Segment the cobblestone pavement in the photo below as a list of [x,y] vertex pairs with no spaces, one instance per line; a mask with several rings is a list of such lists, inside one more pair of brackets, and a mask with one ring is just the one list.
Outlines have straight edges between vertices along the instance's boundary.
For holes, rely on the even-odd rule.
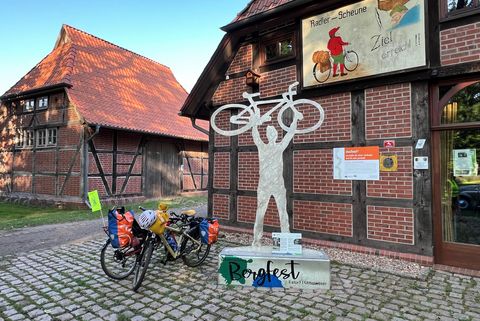
[[431,272],[422,279],[414,279],[352,266],[332,264],[332,288],[327,291],[280,289],[271,290],[255,288],[216,286],[217,255],[220,249],[230,244],[223,240],[215,245],[207,263],[198,268],[187,268],[179,261],[164,266],[154,257],[144,282],[138,293],[131,291],[131,278],[121,281],[114,281],[106,277],[100,267],[99,258],[102,240],[95,240],[77,244],[71,244],[47,250],[40,250],[19,255],[2,257],[0,261],[0,320],[167,320],[229,320],[233,321],[256,320],[417,320],[480,320],[480,279],[442,272]]

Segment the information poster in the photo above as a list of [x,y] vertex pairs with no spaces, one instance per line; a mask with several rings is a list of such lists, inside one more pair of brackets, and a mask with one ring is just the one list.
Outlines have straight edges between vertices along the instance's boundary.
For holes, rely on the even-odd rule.
[[453,158],[454,176],[476,176],[478,171],[476,159],[476,149],[454,149],[453,152]]
[[368,147],[358,147],[336,148],[333,149],[334,168],[334,179],[351,180],[380,180],[380,167],[379,163],[380,157],[379,146],[370,146]]
[[424,0],[365,0],[302,20],[303,80],[305,87],[375,75],[422,66],[426,66]]
[[301,233],[272,233],[272,244],[273,242],[272,253],[275,254],[285,254],[302,255],[302,247],[301,240],[302,236]]

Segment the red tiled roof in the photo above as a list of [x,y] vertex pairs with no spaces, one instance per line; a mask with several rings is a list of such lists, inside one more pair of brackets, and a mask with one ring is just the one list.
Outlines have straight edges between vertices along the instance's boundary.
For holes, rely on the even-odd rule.
[[[55,49],[4,95],[9,95],[47,86],[64,83],[71,85],[67,90],[68,96],[86,122],[90,124],[195,140],[208,140],[207,136],[192,127],[190,119],[178,115],[181,107],[187,96],[187,92],[177,81],[169,68],[161,64],[67,25],[64,25]],[[208,123],[204,121],[197,121],[200,126],[208,129]]]
[[255,15],[262,13],[280,6],[295,0],[252,0],[243,11],[239,13],[235,19],[231,22],[234,23],[243,20]]

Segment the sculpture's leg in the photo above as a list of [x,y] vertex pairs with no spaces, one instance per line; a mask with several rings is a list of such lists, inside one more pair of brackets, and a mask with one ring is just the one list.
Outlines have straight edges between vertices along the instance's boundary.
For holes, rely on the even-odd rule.
[[252,246],[257,247],[261,246],[261,239],[263,235],[263,225],[265,213],[267,209],[270,197],[270,195],[265,195],[261,192],[258,192],[257,201],[257,208],[256,217],[253,234],[253,239]]
[[277,208],[279,215],[281,231],[283,233],[288,233],[290,232],[289,227],[289,222],[288,213],[286,207],[286,191],[284,187],[281,192],[275,195],[274,195],[277,206]]

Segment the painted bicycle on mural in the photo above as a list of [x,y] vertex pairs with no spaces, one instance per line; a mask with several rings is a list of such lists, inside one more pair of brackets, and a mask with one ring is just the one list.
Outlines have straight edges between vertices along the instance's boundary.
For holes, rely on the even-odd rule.
[[[287,110],[291,110],[299,121],[303,119],[303,115],[298,109],[301,107],[303,111],[308,106],[313,107],[313,112],[317,111],[319,115],[317,121],[311,126],[295,129],[295,134],[302,134],[314,131],[320,127],[324,119],[324,111],[320,104],[312,100],[304,99],[293,100],[293,96],[297,94],[294,88],[298,85],[298,81],[288,86],[288,91],[282,94],[282,98],[278,99],[262,100],[256,101],[252,98],[258,97],[261,93],[251,93],[244,92],[242,97],[248,100],[249,105],[237,104],[228,104],[221,107],[214,112],[211,117],[211,125],[214,130],[221,135],[228,136],[233,136],[241,134],[258,125],[271,120],[272,115],[275,111],[279,110],[277,118],[278,123],[282,129],[288,132],[291,128],[285,121],[284,114]],[[236,129],[225,130],[220,128],[217,123],[220,114],[226,112],[233,113],[229,120],[231,124],[238,125]],[[275,104],[271,109],[258,118],[255,116],[260,115],[259,105],[271,105]]]

